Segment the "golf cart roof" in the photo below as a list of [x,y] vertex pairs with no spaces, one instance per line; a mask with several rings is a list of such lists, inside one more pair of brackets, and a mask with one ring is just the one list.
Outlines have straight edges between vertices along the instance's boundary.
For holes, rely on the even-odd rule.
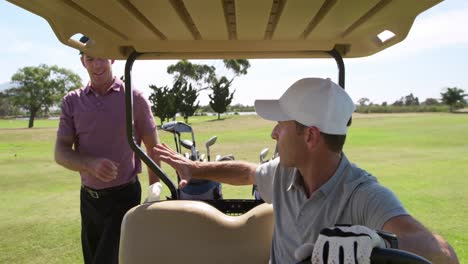
[[[61,42],[94,56],[116,59],[127,59],[132,52],[146,53],[141,59],[252,58],[299,58],[328,57],[324,51],[337,50],[343,58],[369,56],[402,41],[407,35],[417,15],[443,0],[419,0],[415,1],[397,0],[271,0],[121,0],[53,0],[41,1],[7,0],[46,19]],[[396,34],[387,41],[382,41],[376,36],[386,30]],[[91,39],[86,45],[78,41],[82,33]]]

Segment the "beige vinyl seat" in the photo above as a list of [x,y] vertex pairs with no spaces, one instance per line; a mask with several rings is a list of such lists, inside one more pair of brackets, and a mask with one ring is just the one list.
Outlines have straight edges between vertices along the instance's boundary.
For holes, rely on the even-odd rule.
[[272,205],[262,204],[239,216],[232,216],[226,215],[207,203],[198,201],[172,200],[140,205],[127,212],[122,223],[119,259],[120,264],[167,263],[244,263],[268,263],[274,222]]

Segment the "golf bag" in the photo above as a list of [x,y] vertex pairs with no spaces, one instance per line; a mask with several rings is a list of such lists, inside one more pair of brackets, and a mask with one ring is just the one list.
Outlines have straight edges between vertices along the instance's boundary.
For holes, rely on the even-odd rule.
[[[191,126],[183,122],[177,121],[172,121],[161,126],[161,129],[168,132],[173,133],[176,149],[178,153],[182,154],[182,148],[190,150],[190,153],[186,153],[186,157],[195,161],[200,159],[198,151],[196,147],[195,136],[194,132]],[[178,190],[180,199],[187,200],[218,200],[222,199],[222,194],[221,183],[207,180],[192,179],[184,188]],[[207,148],[208,162],[210,158],[209,147],[216,141],[217,137],[215,136],[208,140],[206,144]],[[189,133],[191,136],[191,140],[181,140],[181,133]],[[228,158],[223,157],[222,160],[228,160]],[[180,180],[179,175],[177,180]]]
[[198,180],[192,179],[183,189],[179,189],[179,198],[185,200],[218,200],[222,199],[222,188],[220,183],[207,180]]

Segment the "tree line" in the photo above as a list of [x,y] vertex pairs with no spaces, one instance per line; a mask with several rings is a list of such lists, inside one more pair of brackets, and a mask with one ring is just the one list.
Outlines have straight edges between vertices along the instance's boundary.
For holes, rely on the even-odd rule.
[[[220,120],[220,115],[228,110],[234,96],[235,91],[230,91],[231,85],[236,77],[247,74],[250,64],[246,59],[223,60],[223,67],[231,74],[219,75],[214,66],[203,64],[195,64],[186,60],[182,60],[173,65],[169,65],[166,72],[173,75],[173,86],[165,86],[149,85],[152,92],[148,100],[152,103],[152,110],[155,116],[159,118],[161,123],[175,117],[178,113],[182,115],[187,123],[189,117],[194,115],[200,107],[198,99],[201,90],[211,90],[209,107],[217,113]],[[57,107],[64,95],[69,91],[82,87],[82,80],[75,72],[54,65],[50,66],[41,63],[38,67],[31,66],[20,68],[11,78],[12,87],[0,93],[0,117],[17,116],[29,114],[29,128],[34,127],[34,121],[37,116],[48,116],[52,107]]]
[[[151,93],[149,100],[152,104],[152,110],[155,116],[159,118],[161,123],[172,119],[179,113],[188,122],[189,117],[194,116],[198,110],[206,112],[211,110],[217,113],[219,120],[221,114],[230,111],[235,112],[254,111],[253,106],[244,106],[239,104],[231,106],[235,91],[230,89],[235,78],[247,74],[250,64],[247,59],[232,59],[222,61],[225,74],[219,74],[214,66],[203,64],[196,64],[183,59],[175,64],[168,66],[167,73],[173,75],[173,83],[169,86],[150,85]],[[52,108],[57,107],[62,97],[69,91],[82,87],[82,80],[77,74],[67,69],[61,68],[55,65],[50,66],[41,63],[38,67],[31,66],[20,68],[11,78],[12,87],[0,93],[0,117],[29,115],[29,128],[34,127],[34,119],[38,116],[48,116]],[[389,105],[386,101],[381,104],[372,103],[369,98],[360,98],[357,102],[357,112],[421,112],[448,111],[452,112],[467,105],[466,99],[467,95],[464,90],[456,87],[449,87],[442,90],[440,99],[428,98],[424,102],[420,102],[418,97],[411,94],[404,96]],[[209,106],[200,106],[198,99],[199,95],[202,90],[209,90]]]
[[467,95],[464,90],[456,87],[447,87],[442,90],[440,99],[432,98],[428,98],[424,101],[420,102],[418,97],[415,96],[411,93],[398,99],[390,104],[383,102],[380,104],[372,103],[367,97],[360,98],[357,102],[357,108],[356,112],[365,113],[373,112],[374,113],[388,113],[411,112],[447,112],[445,111],[453,112],[459,109],[463,108],[467,105],[467,101],[465,98]]

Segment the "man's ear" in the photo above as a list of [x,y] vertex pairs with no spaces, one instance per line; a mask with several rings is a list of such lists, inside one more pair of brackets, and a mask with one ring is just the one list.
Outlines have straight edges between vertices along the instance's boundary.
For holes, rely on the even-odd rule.
[[314,126],[310,127],[306,127],[304,135],[306,143],[310,148],[314,148],[318,145],[320,137],[320,132],[318,128]]

